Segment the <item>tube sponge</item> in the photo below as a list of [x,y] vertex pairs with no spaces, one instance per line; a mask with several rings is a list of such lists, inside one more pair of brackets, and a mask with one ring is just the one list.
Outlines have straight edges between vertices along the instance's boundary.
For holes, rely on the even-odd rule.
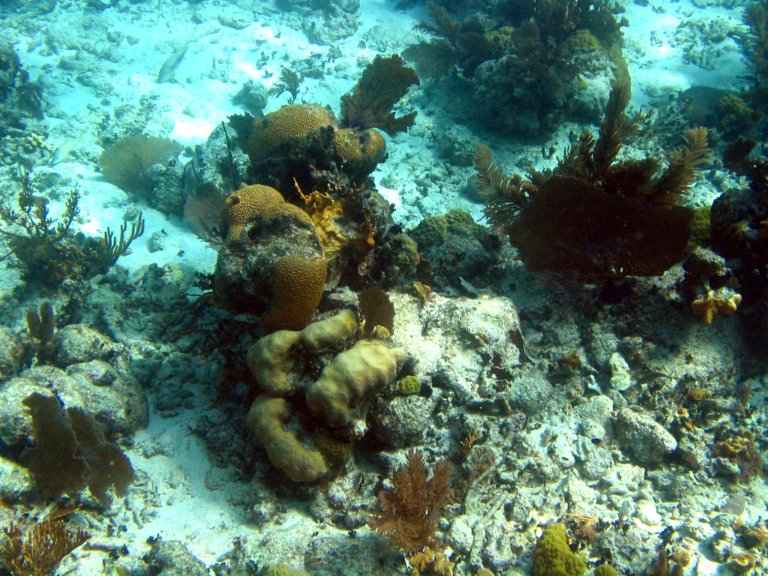
[[307,389],[306,396],[307,405],[314,412],[323,414],[330,425],[336,427],[348,425],[352,417],[351,410],[354,405],[375,390],[384,386],[393,380],[404,362],[406,353],[402,348],[391,348],[379,339],[359,340],[353,347],[339,354],[323,369],[318,379]]

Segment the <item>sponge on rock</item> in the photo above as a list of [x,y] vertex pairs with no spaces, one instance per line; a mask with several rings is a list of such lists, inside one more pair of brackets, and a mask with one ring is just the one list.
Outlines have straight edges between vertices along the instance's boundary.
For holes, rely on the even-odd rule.
[[271,463],[295,482],[313,482],[328,474],[329,469],[323,455],[316,449],[302,442],[296,431],[288,429],[286,424],[292,412],[287,401],[282,398],[273,398],[263,395],[256,398],[248,412],[247,425],[254,435],[264,446]]
[[402,366],[406,356],[405,350],[401,348],[391,348],[379,339],[359,340],[353,347],[339,354],[323,369],[318,379],[307,389],[306,396],[307,405],[313,412],[322,413],[331,426],[338,427],[348,425],[352,418],[352,409],[354,405],[375,391],[393,380]]

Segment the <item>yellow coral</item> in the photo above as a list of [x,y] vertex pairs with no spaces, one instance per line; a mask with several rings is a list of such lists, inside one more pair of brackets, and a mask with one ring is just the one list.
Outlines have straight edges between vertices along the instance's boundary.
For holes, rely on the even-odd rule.
[[297,392],[301,373],[296,363],[297,356],[295,350],[299,345],[307,352],[318,353],[353,336],[358,332],[359,326],[354,313],[348,310],[343,310],[335,315],[309,324],[300,331],[279,330],[261,338],[248,349],[246,358],[250,371],[255,377],[262,391],[271,396],[288,396]]
[[336,148],[336,153],[340,160],[343,168],[352,172],[371,172],[377,164],[386,158],[386,144],[382,135],[376,129],[369,129],[361,130],[349,128],[345,128],[334,131],[334,144]]
[[381,388],[393,380],[402,366],[405,359],[405,351],[401,348],[391,348],[377,337],[359,341],[351,348],[337,355],[329,364],[324,367],[318,379],[307,389],[306,396],[307,404],[313,412],[323,414],[330,425],[336,427],[348,425],[352,418],[352,407],[376,390]]
[[546,527],[534,550],[532,576],[584,576],[586,569],[586,565],[583,559],[571,551],[567,541],[566,530],[563,524],[556,523]]
[[224,202],[223,217],[227,227],[226,241],[231,242],[239,238],[245,224],[257,216],[264,213],[269,207],[279,204],[284,203],[284,199],[280,192],[273,188],[268,186],[256,184],[244,187],[228,195]]
[[284,106],[277,110],[254,122],[248,145],[248,153],[252,163],[256,165],[262,157],[277,147],[289,141],[302,139],[325,127],[337,127],[338,123],[333,114],[329,109],[317,105],[307,104],[297,104]]
[[695,299],[691,304],[693,312],[702,319],[705,323],[710,324],[717,316],[727,316],[735,313],[742,299],[741,295],[732,291],[728,293],[728,297],[711,290],[709,290],[705,296]]
[[312,482],[328,474],[329,470],[325,458],[316,448],[307,444],[294,430],[287,427],[286,423],[291,416],[291,408],[284,398],[273,398],[266,396],[258,396],[248,412],[247,424],[254,435],[265,448],[271,463],[295,482]]
[[301,329],[309,322],[322,296],[327,273],[327,261],[321,258],[312,260],[293,255],[287,255],[278,260],[275,267],[275,277],[273,285],[275,300],[272,307],[266,317],[264,323],[266,330],[287,329]]

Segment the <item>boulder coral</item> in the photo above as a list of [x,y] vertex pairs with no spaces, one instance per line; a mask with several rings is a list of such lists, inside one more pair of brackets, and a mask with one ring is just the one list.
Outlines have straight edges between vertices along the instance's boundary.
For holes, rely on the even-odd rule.
[[227,227],[225,244],[219,254],[214,279],[214,290],[219,305],[232,312],[260,315],[267,330],[300,329],[309,322],[323,294],[327,271],[327,263],[314,225],[308,214],[296,206],[285,202],[281,194],[270,186],[255,185],[245,187],[229,195],[225,200],[223,217]]
[[248,141],[248,153],[251,163],[251,176],[254,180],[274,186],[287,198],[295,193],[295,181],[303,190],[311,190],[316,179],[312,173],[324,171],[343,174],[358,185],[362,185],[376,166],[386,158],[386,144],[384,138],[376,129],[369,127],[341,127],[331,110],[314,104],[290,104],[254,121]]
[[246,223],[261,215],[266,215],[268,210],[276,205],[284,202],[282,195],[272,187],[257,184],[244,187],[230,194],[225,198],[223,210],[223,217],[227,228],[226,241],[230,243],[239,237]]
[[330,109],[312,104],[293,104],[288,105],[268,114],[263,118],[255,120],[248,143],[248,154],[253,164],[258,164],[262,158],[284,144],[301,140],[326,127],[338,128],[338,122]]

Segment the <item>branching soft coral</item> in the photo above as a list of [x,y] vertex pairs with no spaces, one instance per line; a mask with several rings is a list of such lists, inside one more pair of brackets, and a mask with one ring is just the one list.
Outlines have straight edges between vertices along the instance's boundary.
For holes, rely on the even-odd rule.
[[392,546],[408,552],[414,552],[432,543],[442,509],[451,492],[449,484],[453,468],[449,462],[443,461],[435,465],[431,479],[427,480],[427,471],[421,454],[411,450],[408,454],[406,465],[400,468],[394,473],[392,490],[383,490],[378,493],[381,510],[374,512],[369,522],[373,529],[386,536]]
[[507,233],[528,268],[535,271],[551,271],[570,275],[587,282],[606,283],[630,276],[658,276],[682,259],[688,241],[693,211],[678,204],[694,179],[696,169],[708,159],[707,132],[703,127],[689,131],[687,146],[670,154],[667,169],[657,176],[657,163],[653,158],[616,162],[624,140],[632,133],[639,119],[626,116],[624,110],[629,100],[629,86],[615,81],[597,141],[586,131],[550,174],[533,174],[527,184],[501,175],[487,158],[476,163],[478,186],[495,190],[486,207],[486,215],[495,228]]
[[378,128],[392,135],[407,130],[413,123],[416,115],[414,111],[397,118],[392,110],[395,105],[405,94],[410,86],[420,82],[414,70],[405,66],[401,57],[397,55],[387,57],[376,56],[372,63],[367,66],[352,93],[344,95],[341,100],[341,108],[342,124],[347,127],[358,128]]

